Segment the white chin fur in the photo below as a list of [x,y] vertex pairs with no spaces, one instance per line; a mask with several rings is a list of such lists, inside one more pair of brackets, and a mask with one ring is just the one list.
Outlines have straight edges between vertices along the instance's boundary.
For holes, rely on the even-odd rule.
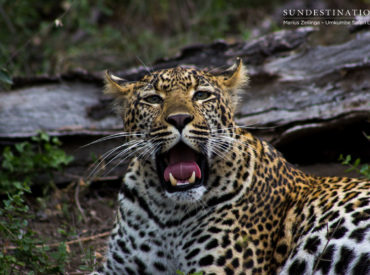
[[176,192],[172,193],[166,192],[166,196],[171,200],[177,204],[188,204],[195,203],[201,200],[206,190],[205,186],[200,186],[186,191],[180,192]]

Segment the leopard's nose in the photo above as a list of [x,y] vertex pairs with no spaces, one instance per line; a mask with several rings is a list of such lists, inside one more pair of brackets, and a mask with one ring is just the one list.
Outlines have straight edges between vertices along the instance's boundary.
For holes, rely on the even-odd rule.
[[194,116],[193,116],[189,114],[174,114],[176,115],[171,115],[166,118],[166,121],[170,124],[176,127],[179,131],[180,132],[182,132],[183,128],[194,119]]

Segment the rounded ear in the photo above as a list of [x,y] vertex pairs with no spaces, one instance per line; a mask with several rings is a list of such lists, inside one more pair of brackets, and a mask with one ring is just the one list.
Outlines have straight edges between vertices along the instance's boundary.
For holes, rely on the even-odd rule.
[[115,98],[114,103],[114,108],[117,114],[118,114],[123,118],[124,118],[124,114],[127,106],[127,102],[130,95],[132,94],[131,91],[133,91],[135,87],[135,82],[130,82],[123,79],[112,74],[107,70],[105,73],[105,86],[104,93],[110,95],[111,95]]
[[218,82],[221,88],[225,90],[225,93],[229,93],[233,104],[232,109],[235,110],[239,100],[239,94],[243,87],[247,86],[249,78],[248,79],[247,70],[243,64],[241,58],[237,58],[236,63],[228,69],[220,74],[216,76]]
[[224,87],[229,89],[232,90],[237,90],[248,84],[249,79],[247,74],[247,70],[243,64],[242,60],[241,58],[237,58],[236,63],[228,69],[222,73],[220,74],[222,75],[221,82]]
[[132,91],[134,84],[127,81],[126,80],[116,76],[107,70],[105,72],[105,86],[104,93],[112,95],[116,97],[123,97],[127,96],[130,91]]

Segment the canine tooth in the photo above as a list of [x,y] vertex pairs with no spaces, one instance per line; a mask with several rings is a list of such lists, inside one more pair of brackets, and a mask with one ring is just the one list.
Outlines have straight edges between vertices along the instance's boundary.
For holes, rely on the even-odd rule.
[[173,177],[172,173],[169,173],[169,175],[170,181],[172,186],[176,186],[177,184],[177,180]]
[[191,184],[195,182],[195,171],[193,171],[191,176],[188,180],[189,183]]

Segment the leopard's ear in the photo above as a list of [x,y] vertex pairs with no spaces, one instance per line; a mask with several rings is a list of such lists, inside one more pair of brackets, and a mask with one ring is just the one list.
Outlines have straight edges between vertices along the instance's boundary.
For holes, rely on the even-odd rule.
[[112,74],[112,73],[107,70],[106,69],[105,76],[105,86],[104,93],[107,94],[112,95],[117,98],[123,98],[127,96],[133,89],[134,85],[134,83],[125,80]]
[[104,93],[110,95],[114,96],[114,108],[116,113],[120,115],[123,120],[125,111],[127,109],[128,99],[131,96],[135,86],[135,82],[130,82],[123,79],[112,74],[108,70],[105,73],[105,86]]
[[247,70],[242,61],[241,58],[237,58],[236,63],[225,71],[216,76],[218,80],[219,85],[230,95],[232,101],[233,107],[234,111],[239,101],[239,93],[242,89],[248,85],[248,81],[249,79],[247,74]]
[[237,58],[236,63],[218,76],[221,77],[220,81],[224,87],[232,91],[237,91],[247,85],[249,80],[246,67],[244,66],[241,58]]

